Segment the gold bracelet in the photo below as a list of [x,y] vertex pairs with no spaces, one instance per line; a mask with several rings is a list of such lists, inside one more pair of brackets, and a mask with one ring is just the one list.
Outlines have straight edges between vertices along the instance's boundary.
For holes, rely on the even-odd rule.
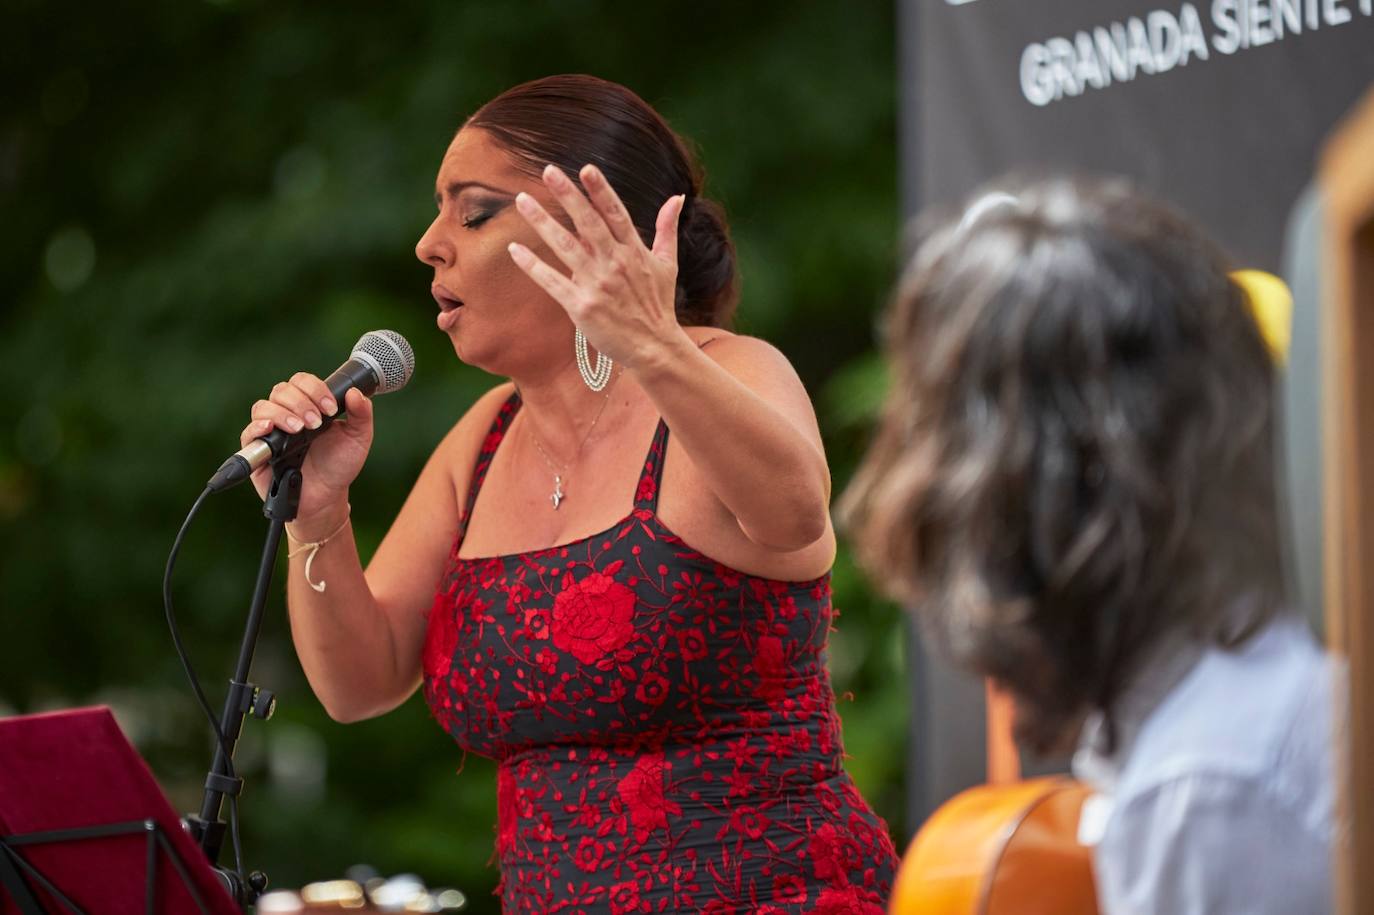
[[290,533],[289,529],[286,530],[287,538],[299,545],[293,550],[289,550],[287,556],[288,560],[308,552],[304,569],[304,574],[308,585],[317,592],[322,593],[326,590],[326,582],[322,579],[317,583],[311,580],[311,566],[316,555],[320,549],[342,531],[350,523],[351,505],[346,505],[346,516],[342,523],[332,532],[324,538],[318,541],[308,542],[299,541]]

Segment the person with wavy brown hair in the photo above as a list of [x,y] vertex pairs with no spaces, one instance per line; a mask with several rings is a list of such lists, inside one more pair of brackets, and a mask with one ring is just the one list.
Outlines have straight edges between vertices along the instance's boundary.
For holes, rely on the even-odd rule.
[[254,406],[245,442],[275,426],[295,432],[346,405],[348,418],[316,439],[306,461],[287,595],[294,642],[310,684],[332,717],[347,722],[382,714],[421,689],[434,718],[460,747],[498,760],[496,850],[504,912],[641,913],[670,911],[881,914],[897,860],[885,823],[867,806],[844,769],[839,721],[825,660],[835,542],[828,511],[830,478],[812,405],[790,362],[770,344],[729,331],[737,296],[735,253],[721,206],[705,195],[701,173],[685,142],[630,89],[588,76],[556,76],[513,87],[481,107],[459,129],[442,157],[433,193],[437,214],[414,250],[430,273],[435,321],[461,361],[505,378],[460,415],[431,458],[365,570],[349,527],[348,488],[363,466],[372,438],[372,405],[356,391],[338,405],[318,377],[299,373]]
[[1109,913],[1284,913],[1328,911],[1330,849],[1333,833],[1331,666],[1300,618],[1284,604],[1274,453],[1274,369],[1258,328],[1216,247],[1185,219],[1116,181],[1009,182],[978,195],[964,211],[929,218],[884,324],[891,385],[876,438],[842,506],[864,563],[890,593],[912,605],[929,639],[955,660],[1013,695],[1017,741],[1039,753],[1077,744],[1073,770],[1098,789],[1095,861],[1102,911]]

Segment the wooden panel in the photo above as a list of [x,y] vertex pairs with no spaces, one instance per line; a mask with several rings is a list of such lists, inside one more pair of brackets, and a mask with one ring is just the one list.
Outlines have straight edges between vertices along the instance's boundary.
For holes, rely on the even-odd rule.
[[1350,915],[1374,915],[1374,869],[1355,865],[1374,860],[1374,813],[1369,786],[1374,785],[1374,426],[1374,95],[1372,91],[1328,144],[1321,165],[1321,185],[1327,211],[1326,262],[1330,296],[1324,307],[1323,351],[1329,355],[1324,364],[1324,542],[1327,633],[1331,647],[1350,661],[1349,746],[1342,773],[1342,804],[1350,823],[1350,847],[1337,865],[1339,910]]

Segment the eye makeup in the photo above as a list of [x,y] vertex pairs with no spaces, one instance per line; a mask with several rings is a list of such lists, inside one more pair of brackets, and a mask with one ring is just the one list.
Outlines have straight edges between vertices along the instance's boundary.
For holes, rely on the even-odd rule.
[[461,218],[462,225],[468,229],[476,229],[493,217],[497,215],[511,203],[510,199],[503,199],[495,197],[483,197],[471,201],[470,205],[464,206],[464,214]]

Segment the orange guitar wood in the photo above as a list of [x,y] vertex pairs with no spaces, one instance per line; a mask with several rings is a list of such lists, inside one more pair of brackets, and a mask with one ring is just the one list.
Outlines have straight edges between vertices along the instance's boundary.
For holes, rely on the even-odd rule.
[[890,915],[1087,915],[1098,915],[1089,849],[1076,841],[1080,810],[1091,789],[1067,778],[1048,777],[1001,785],[986,785],[970,789],[954,797],[933,814],[914,839],[901,864],[889,907]]

